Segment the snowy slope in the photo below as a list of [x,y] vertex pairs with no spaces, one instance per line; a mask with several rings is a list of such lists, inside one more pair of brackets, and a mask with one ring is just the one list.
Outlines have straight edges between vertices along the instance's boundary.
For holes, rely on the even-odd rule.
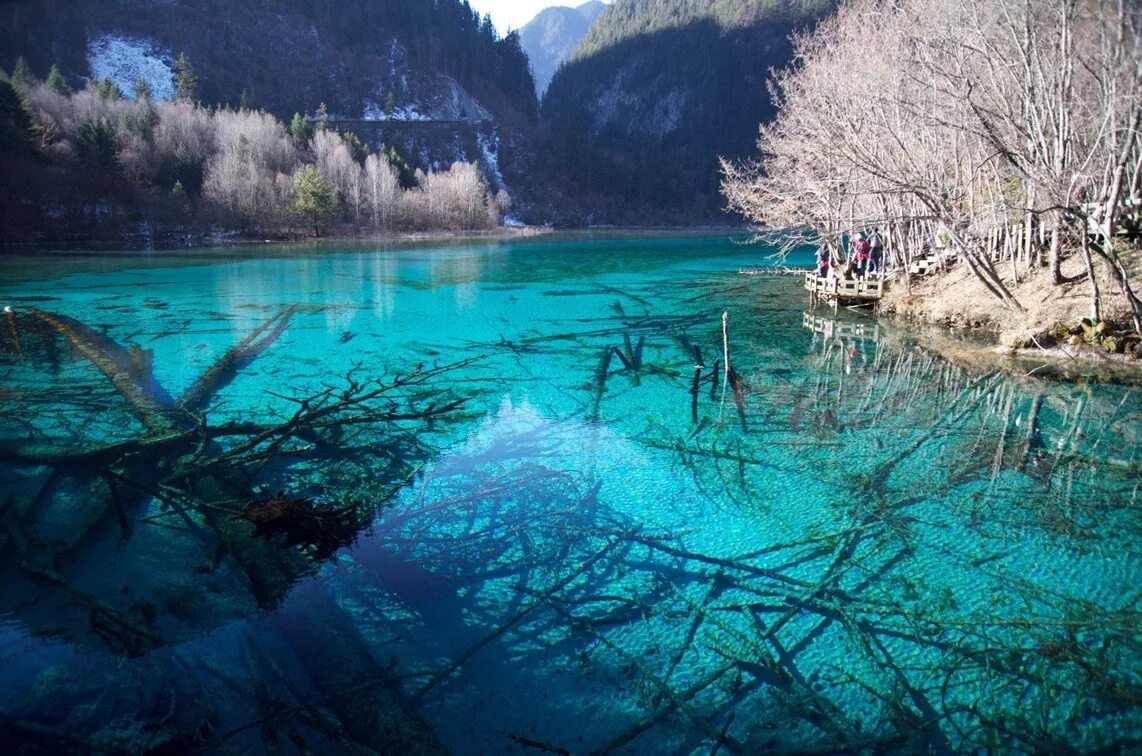
[[115,82],[128,98],[136,97],[135,82],[141,79],[149,83],[155,99],[165,100],[174,98],[174,75],[171,63],[173,59],[169,50],[149,38],[112,34],[104,34],[90,40],[87,51],[92,77],[97,79],[108,78]]

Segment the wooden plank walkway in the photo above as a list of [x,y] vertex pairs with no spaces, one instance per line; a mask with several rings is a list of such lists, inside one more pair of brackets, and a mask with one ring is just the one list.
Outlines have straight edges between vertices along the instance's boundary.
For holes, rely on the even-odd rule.
[[820,277],[815,270],[806,272],[804,288],[810,292],[810,305],[815,308],[821,301],[836,309],[841,306],[858,306],[874,304],[881,299],[884,293],[884,279],[878,276],[865,279],[847,279],[840,277]]

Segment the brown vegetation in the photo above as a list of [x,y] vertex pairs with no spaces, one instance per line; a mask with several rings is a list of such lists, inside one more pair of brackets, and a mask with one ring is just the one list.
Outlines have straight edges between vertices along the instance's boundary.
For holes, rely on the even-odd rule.
[[[759,161],[745,166],[724,161],[724,190],[731,206],[759,223],[800,227],[839,259],[846,235],[861,227],[880,226],[886,238],[889,265],[908,278],[912,263],[936,253],[962,273],[942,276],[931,288],[934,297],[972,291],[1003,308],[1002,329],[1013,329],[1032,310],[1042,310],[1038,285],[1026,290],[1027,281],[1046,281],[1047,300],[1063,301],[1073,293],[1068,283],[1085,282],[1088,322],[1095,326],[1121,302],[1130,329],[1142,335],[1142,302],[1137,295],[1140,261],[1137,232],[1142,166],[1142,49],[1139,8],[1126,1],[1099,3],[1080,0],[985,0],[978,2],[856,0],[796,44],[798,65],[775,78],[782,109],[777,121],[761,128]],[[1062,319],[1078,314],[1068,304],[1043,317]],[[1064,277],[1061,266],[1070,259],[1074,276]]]

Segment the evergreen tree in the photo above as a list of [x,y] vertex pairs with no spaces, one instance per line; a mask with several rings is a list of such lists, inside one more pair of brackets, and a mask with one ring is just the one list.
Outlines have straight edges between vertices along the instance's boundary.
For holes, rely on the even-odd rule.
[[308,145],[314,134],[314,130],[313,126],[308,119],[299,113],[295,113],[288,127],[288,132],[297,148],[303,149]]
[[141,97],[136,100],[136,107],[130,112],[125,120],[125,125],[128,130],[144,138],[148,137],[155,125],[159,123],[160,119],[158,111],[150,97]]
[[386,116],[391,116],[395,111],[397,107],[395,93],[390,90],[385,99],[384,106],[384,112]]
[[51,91],[64,96],[70,95],[73,92],[60,72],[58,65],[53,64],[45,81],[45,87]]
[[363,163],[371,152],[371,148],[365,143],[353,132],[345,132],[341,134],[342,141],[348,149],[353,160],[358,163]]
[[172,200],[177,204],[179,208],[184,210],[189,207],[189,197],[180,179],[176,180],[170,195]]
[[137,101],[142,102],[149,102],[153,101],[153,89],[146,79],[139,77],[134,83],[134,87]]
[[18,87],[26,89],[33,87],[39,82],[31,69],[25,58],[21,56],[16,60],[11,78],[12,82]]
[[320,236],[321,232],[333,219],[337,206],[337,200],[333,189],[318,172],[314,166],[303,166],[295,175],[293,182],[293,194],[290,206],[290,212],[312,228],[316,236]]
[[192,103],[196,101],[198,92],[198,77],[194,72],[188,57],[185,52],[181,52],[175,63],[176,77],[176,98],[179,102]]
[[395,149],[384,144],[379,147],[377,154],[385,159],[397,172],[401,188],[408,189],[415,187],[417,183],[414,171]]
[[115,100],[124,98],[121,88],[110,78],[103,78],[95,81],[91,84],[91,88],[101,97],[106,100]]
[[104,120],[88,120],[80,124],[72,141],[76,154],[91,165],[112,174],[118,171],[116,136],[112,126]]
[[0,79],[0,155],[24,155],[30,152],[30,143],[33,132],[32,120],[24,106],[19,94],[11,82]]
[[323,131],[328,129],[328,109],[326,103],[322,102],[319,105],[315,115],[316,124],[316,128]]
[[255,109],[253,96],[249,90],[243,87],[240,97],[239,109],[243,111],[251,111]]

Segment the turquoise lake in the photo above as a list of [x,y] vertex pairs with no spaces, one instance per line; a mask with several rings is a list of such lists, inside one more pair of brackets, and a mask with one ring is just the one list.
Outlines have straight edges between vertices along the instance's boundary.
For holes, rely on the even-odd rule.
[[1142,393],[1135,387],[1017,377],[949,363],[892,326],[864,316],[809,311],[799,276],[767,274],[770,250],[736,235],[579,234],[502,241],[238,248],[178,253],[69,254],[0,258],[0,369],[0,742],[7,752],[172,752],[737,753],[1134,751],[1142,747],[1142,512]]

